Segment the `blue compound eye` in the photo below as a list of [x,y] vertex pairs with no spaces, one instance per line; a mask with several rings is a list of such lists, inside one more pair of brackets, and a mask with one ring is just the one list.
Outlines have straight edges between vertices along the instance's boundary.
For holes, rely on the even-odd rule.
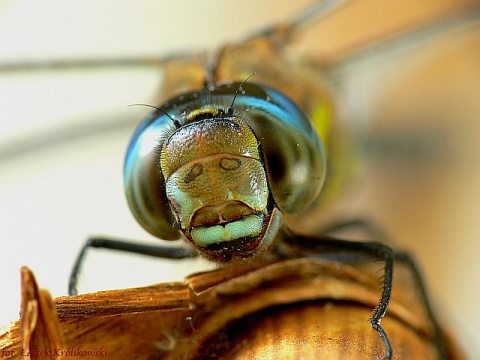
[[170,100],[141,124],[134,134],[127,152],[124,171],[126,195],[134,216],[147,231],[162,239],[177,239],[182,235],[206,256],[217,261],[226,261],[233,257],[247,257],[271,244],[280,226],[282,214],[293,214],[302,211],[316,199],[324,182],[326,166],[325,152],[317,134],[309,121],[293,102],[279,92],[266,86],[249,83],[242,85],[243,91],[235,96],[239,83],[216,85],[205,96],[204,91],[192,92]]

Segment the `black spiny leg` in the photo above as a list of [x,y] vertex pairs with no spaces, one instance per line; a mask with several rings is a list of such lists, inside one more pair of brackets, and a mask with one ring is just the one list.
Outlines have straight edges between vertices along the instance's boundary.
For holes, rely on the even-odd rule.
[[450,358],[447,344],[430,304],[424,283],[423,279],[417,266],[416,263],[410,254],[405,252],[396,252],[395,257],[396,261],[403,264],[408,268],[411,273],[420,297],[426,310],[432,324],[434,332],[435,342],[439,355],[439,359],[445,359],[445,360]]
[[[418,291],[419,296],[427,313],[434,330],[435,342],[439,355],[439,359],[449,359],[448,347],[443,334],[432,309],[427,293],[422,276],[414,258],[409,253],[396,251],[394,253],[395,261],[404,265],[410,272],[413,280]],[[362,218],[356,218],[342,221],[334,222],[325,226],[321,233],[330,234],[346,230],[355,229],[361,230],[369,239],[373,239],[382,243],[390,243],[385,233],[374,223]]]
[[285,244],[289,245],[287,256],[306,256],[347,263],[371,262],[380,260],[385,262],[382,291],[378,305],[373,309],[372,314],[369,320],[374,330],[379,334],[383,341],[385,346],[385,355],[384,359],[391,359],[393,355],[392,347],[387,335],[380,323],[382,319],[385,315],[389,304],[392,290],[393,273],[394,261],[395,257],[392,249],[384,244],[371,242],[360,242],[343,240],[327,236],[312,237],[295,235],[291,237],[287,235],[284,239]]
[[77,295],[77,290],[78,276],[81,270],[87,250],[90,248],[100,248],[139,254],[161,258],[168,259],[177,259],[192,258],[197,256],[197,254],[192,248],[155,246],[151,245],[135,243],[130,241],[122,240],[117,240],[106,238],[89,238],[83,246],[75,262],[70,275],[68,290],[69,295]]
[[[434,330],[434,339],[439,355],[439,359],[449,359],[449,354],[448,347],[445,339],[431,307],[423,280],[415,261],[409,253],[403,252],[392,251],[395,261],[400,264],[404,265],[411,275],[423,306],[426,310],[430,321]],[[368,238],[386,244],[390,243],[385,233],[374,223],[365,219],[359,218],[354,218],[330,223],[323,227],[320,233],[330,235],[351,230],[359,230]],[[380,320],[382,316],[377,317],[382,314],[384,300],[383,293],[378,307],[374,311],[370,320],[375,329],[374,323]],[[309,239],[308,243],[321,243],[325,241],[322,236],[317,239]],[[339,254],[339,261],[353,262],[352,259],[346,258],[344,254]],[[313,256],[312,249],[308,250],[309,245],[299,243],[295,246],[306,247],[310,255]],[[322,253],[323,249],[314,245],[320,253],[319,256],[324,257]],[[326,256],[335,259],[335,253]],[[384,293],[387,285],[384,281]],[[347,241],[346,246],[353,243]],[[387,280],[387,273],[385,273],[385,280]],[[330,247],[327,240],[325,244]],[[370,244],[368,243],[356,243],[359,244]]]

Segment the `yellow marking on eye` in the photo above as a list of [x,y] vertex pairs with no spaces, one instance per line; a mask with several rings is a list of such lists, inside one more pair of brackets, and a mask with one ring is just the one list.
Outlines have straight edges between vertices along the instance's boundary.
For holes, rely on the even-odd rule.
[[329,144],[329,140],[332,123],[332,110],[328,103],[322,102],[315,107],[312,112],[311,117],[313,125],[319,136],[323,144],[325,149],[328,154]]

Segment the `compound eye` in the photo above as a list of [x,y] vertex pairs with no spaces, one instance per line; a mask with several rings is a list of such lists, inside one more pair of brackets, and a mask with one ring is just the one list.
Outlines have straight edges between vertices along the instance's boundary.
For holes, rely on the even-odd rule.
[[165,194],[165,180],[158,166],[158,153],[159,139],[165,139],[176,127],[168,116],[160,112],[157,112],[142,122],[133,135],[127,151],[124,167],[124,184],[126,196],[131,212],[139,223],[149,232],[156,237],[166,240],[175,240],[180,238],[179,230]]
[[[324,147],[318,135],[311,122],[289,97],[265,85],[245,84],[247,95],[238,96],[235,105],[248,108],[248,116],[247,123],[251,127],[260,143],[266,172],[270,189],[277,207],[285,214],[297,213],[308,207],[317,197],[323,186],[326,174],[326,155]],[[256,105],[249,107],[248,103]]]

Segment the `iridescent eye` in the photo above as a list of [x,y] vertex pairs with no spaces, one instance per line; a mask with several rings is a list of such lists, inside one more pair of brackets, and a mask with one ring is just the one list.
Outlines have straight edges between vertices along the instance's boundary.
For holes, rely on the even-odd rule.
[[154,235],[164,239],[174,239],[183,236],[208,257],[218,261],[224,261],[231,257],[247,257],[270,244],[275,237],[284,215],[299,213],[316,199],[324,182],[326,167],[325,152],[320,140],[310,121],[287,96],[267,86],[250,83],[242,84],[242,92],[238,93],[239,83],[210,86],[206,99],[193,94],[203,93],[199,90],[172,99],[140,125],[133,137],[127,153],[125,168],[126,193],[132,212],[143,227]]

